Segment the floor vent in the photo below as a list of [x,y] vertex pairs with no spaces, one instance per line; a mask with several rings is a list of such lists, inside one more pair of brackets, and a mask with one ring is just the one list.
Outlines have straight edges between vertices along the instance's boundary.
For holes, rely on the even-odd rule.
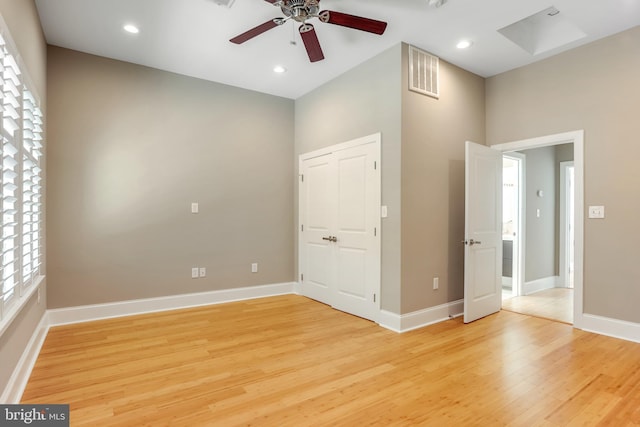
[[413,46],[409,46],[409,90],[413,91],[439,99],[439,58]]

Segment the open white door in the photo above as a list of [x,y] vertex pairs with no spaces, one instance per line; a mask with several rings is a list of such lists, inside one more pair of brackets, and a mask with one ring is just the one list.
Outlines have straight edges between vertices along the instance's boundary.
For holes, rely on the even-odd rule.
[[502,153],[488,147],[467,141],[465,155],[465,213],[464,310],[464,322],[468,323],[499,311],[501,307],[502,243]]

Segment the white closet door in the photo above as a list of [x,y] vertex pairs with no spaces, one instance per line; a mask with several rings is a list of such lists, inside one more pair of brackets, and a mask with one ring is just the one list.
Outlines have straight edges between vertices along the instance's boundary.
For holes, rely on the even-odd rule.
[[307,158],[301,156],[300,169],[301,173],[300,192],[300,257],[301,288],[304,295],[349,313],[375,321],[379,310],[380,270],[380,153],[379,135],[374,135],[378,139],[362,139],[330,148],[327,154],[310,153]]

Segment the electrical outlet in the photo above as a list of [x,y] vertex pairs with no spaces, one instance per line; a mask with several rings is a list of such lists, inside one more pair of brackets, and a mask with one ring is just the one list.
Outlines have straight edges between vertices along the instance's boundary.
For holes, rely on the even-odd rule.
[[438,277],[434,277],[433,280],[433,289],[435,290],[439,289],[439,279]]
[[193,267],[191,270],[191,275],[192,279],[198,278],[199,276],[199,268],[197,267]]
[[206,277],[206,268],[202,267],[200,268],[199,269],[199,277],[202,278]]
[[251,266],[251,272],[253,273],[257,273],[258,271],[258,263],[252,263]]

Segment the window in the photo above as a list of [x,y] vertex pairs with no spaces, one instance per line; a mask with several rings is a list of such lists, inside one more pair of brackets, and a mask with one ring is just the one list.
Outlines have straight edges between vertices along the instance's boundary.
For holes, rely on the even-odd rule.
[[0,147],[2,172],[0,176],[0,183],[2,191],[2,211],[0,267],[0,321],[4,318],[12,305],[16,304],[19,300],[36,281],[40,275],[42,234],[42,178],[41,161],[43,150],[43,115],[38,105],[38,101],[25,82],[26,78],[21,71],[6,33],[0,36],[0,106],[1,122]]

